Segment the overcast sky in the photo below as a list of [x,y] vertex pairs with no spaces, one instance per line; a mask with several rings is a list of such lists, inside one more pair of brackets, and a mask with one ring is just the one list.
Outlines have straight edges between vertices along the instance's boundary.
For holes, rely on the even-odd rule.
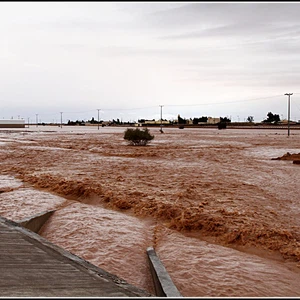
[[287,93],[294,93],[291,97],[291,119],[300,120],[300,3],[295,2],[126,2],[0,2],[0,118],[23,118],[35,122],[37,114],[41,122],[59,121],[63,115],[63,121],[81,119],[87,120],[93,117],[97,120],[98,108],[101,120],[118,119],[124,121],[145,119],[159,119],[162,105],[163,118],[174,119],[179,114],[184,118],[207,116],[218,117],[230,117],[234,121],[243,121],[251,114],[256,122],[265,119],[269,111],[279,114],[281,118],[287,118]]

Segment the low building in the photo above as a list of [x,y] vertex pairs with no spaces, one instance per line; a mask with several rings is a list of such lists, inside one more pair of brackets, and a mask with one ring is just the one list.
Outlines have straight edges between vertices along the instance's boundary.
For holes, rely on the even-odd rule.
[[0,118],[0,128],[25,128],[25,120],[21,119],[14,120],[14,119],[7,120],[3,119],[1,120]]
[[164,120],[160,121],[162,120],[146,120],[142,123],[148,125],[155,125],[166,124],[164,125],[170,124],[170,121]]
[[[278,124],[287,125],[288,124],[288,120],[284,119],[280,121],[279,120]],[[294,125],[298,123],[295,121],[290,120],[289,124],[290,122],[290,125]]]
[[220,118],[210,117],[208,117],[207,124],[216,124],[220,122]]

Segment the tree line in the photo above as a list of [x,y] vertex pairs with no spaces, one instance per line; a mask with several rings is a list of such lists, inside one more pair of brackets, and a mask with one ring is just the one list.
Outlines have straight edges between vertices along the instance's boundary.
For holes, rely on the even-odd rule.
[[[184,125],[190,123],[191,119],[193,125],[196,125],[200,123],[207,123],[208,119],[208,117],[206,116],[196,117],[188,119],[180,117],[180,115],[178,115],[178,120],[176,121],[169,120],[170,124],[177,124]],[[74,121],[68,120],[68,125],[85,125],[85,123],[96,124],[103,124],[104,120],[97,121],[93,116],[91,119],[86,121],[82,120],[78,120]],[[277,124],[280,120],[280,118],[279,114],[273,114],[272,112],[268,112],[267,114],[267,118],[262,121],[262,123],[273,123]],[[124,122],[120,121],[117,117],[116,121],[114,118],[112,121],[107,121],[111,125],[122,125],[131,124],[135,122]],[[227,117],[220,117],[220,123],[231,123],[231,119]],[[247,118],[247,122],[252,123],[254,122],[254,117],[252,116],[248,116]],[[138,123],[145,123],[146,119],[138,119]],[[163,119],[163,121],[168,121],[167,119]],[[151,120],[155,122],[155,119]]]

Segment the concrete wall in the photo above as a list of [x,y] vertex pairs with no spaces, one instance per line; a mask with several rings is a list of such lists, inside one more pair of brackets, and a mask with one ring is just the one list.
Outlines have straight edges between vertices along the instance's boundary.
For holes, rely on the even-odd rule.
[[150,265],[150,269],[156,293],[156,296],[161,297],[183,297],[178,290],[166,270],[164,266],[156,254],[155,250],[151,247],[147,247],[147,252],[149,260]]
[[36,233],[38,233],[41,228],[44,224],[55,211],[56,210],[51,210],[53,211],[49,211],[38,214],[22,220],[17,223],[28,229]]

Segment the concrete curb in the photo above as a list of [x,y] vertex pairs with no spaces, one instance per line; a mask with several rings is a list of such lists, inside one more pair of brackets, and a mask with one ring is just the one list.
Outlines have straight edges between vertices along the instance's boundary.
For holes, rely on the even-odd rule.
[[156,294],[159,297],[183,297],[177,289],[171,278],[167,272],[164,266],[156,254],[155,250],[151,247],[148,247],[147,250],[148,257],[150,262],[150,268],[155,288]]
[[51,210],[53,211],[46,211],[28,218],[26,218],[16,223],[36,233],[38,233],[41,228],[50,217],[55,211],[56,210]]

